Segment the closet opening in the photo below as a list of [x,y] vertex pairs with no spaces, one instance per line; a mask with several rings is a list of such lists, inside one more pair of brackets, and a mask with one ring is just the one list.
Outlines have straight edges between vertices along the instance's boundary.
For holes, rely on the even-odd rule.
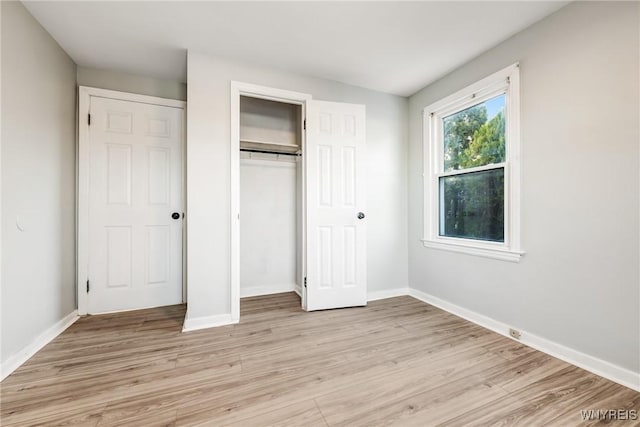
[[240,296],[259,295],[297,291],[301,299],[302,310],[310,311],[348,307],[365,306],[367,302],[366,219],[366,105],[314,100],[311,95],[231,81],[231,204],[230,275],[231,322],[240,322]]
[[232,164],[237,163],[236,174],[232,169],[232,210],[234,203],[238,213],[232,227],[232,265],[232,316],[234,321],[239,321],[240,298],[288,292],[294,292],[300,297],[303,308],[305,267],[305,231],[304,129],[305,105],[307,95],[292,93],[290,98],[285,97],[288,92],[237,83],[232,89],[232,152]]
[[302,198],[301,172],[302,138],[302,109],[300,105],[286,103],[240,95],[240,297],[246,297],[296,291],[300,296],[303,281],[302,256],[302,207],[300,202]]

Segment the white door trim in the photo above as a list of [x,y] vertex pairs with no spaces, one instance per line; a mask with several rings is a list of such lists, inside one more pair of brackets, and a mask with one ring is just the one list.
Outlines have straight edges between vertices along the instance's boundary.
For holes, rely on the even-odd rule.
[[[86,288],[86,282],[88,278],[88,262],[89,244],[88,240],[89,220],[89,129],[88,116],[90,112],[90,100],[91,96],[177,108],[183,110],[183,130],[186,129],[186,102],[182,101],[116,91],[102,89],[84,86],[80,86],[78,90],[79,101],[78,116],[78,141],[76,169],[77,180],[76,199],[77,208],[76,253],[77,265],[76,282],[78,315],[87,315],[88,303]],[[184,187],[184,161],[187,157],[183,155],[182,182]],[[186,139],[183,131],[183,136],[181,140],[183,153]],[[183,296],[186,283],[184,279],[185,268],[183,268]]]
[[[231,80],[230,87],[231,121],[231,129],[230,150],[231,156],[230,199],[230,223],[231,227],[230,246],[230,277],[231,287],[230,298],[232,323],[238,323],[240,315],[240,224],[239,220],[240,208],[240,148],[239,144],[240,136],[240,96],[247,96],[287,103],[301,105],[303,110],[301,119],[305,118],[307,101],[311,100],[312,96],[308,94],[239,82]],[[302,137],[302,145],[304,154],[304,131]]]

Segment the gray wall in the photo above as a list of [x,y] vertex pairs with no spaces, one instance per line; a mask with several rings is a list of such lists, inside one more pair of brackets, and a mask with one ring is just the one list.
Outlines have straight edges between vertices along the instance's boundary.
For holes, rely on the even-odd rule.
[[[75,309],[75,174],[76,66],[67,55],[19,2],[1,2],[2,18],[2,145],[1,152],[2,184],[2,259],[1,306],[2,340],[1,359],[3,363],[18,353],[38,336]],[[24,230],[20,231],[16,226],[17,218]]]
[[233,80],[311,94],[314,99],[365,104],[367,117],[367,228],[368,286],[369,292],[407,287],[407,120],[408,100],[404,98],[331,81],[306,77],[277,70],[224,60],[189,51],[188,60],[187,177],[188,232],[187,266],[188,270],[188,319],[230,314],[230,295],[230,82]]
[[81,86],[86,86],[119,91],[179,100],[186,100],[186,84],[181,82],[158,79],[124,72],[91,68],[79,66],[77,69],[77,83]]
[[[419,92],[410,98],[409,201],[409,280],[412,287],[452,303],[630,370],[640,372],[639,207],[639,3],[576,2],[520,33]],[[516,61],[521,63],[522,187],[522,243],[527,253],[519,264],[429,249],[422,246],[420,239],[423,233],[422,138],[421,108]]]

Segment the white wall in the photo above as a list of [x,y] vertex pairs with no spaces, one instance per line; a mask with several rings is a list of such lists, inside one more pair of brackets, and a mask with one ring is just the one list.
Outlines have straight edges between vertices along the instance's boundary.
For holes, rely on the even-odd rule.
[[[635,372],[640,372],[639,181],[639,6],[637,2],[620,3],[575,2],[468,63],[410,98],[409,203],[409,280],[411,286],[446,301]],[[522,167],[522,241],[526,256],[517,264],[424,248],[419,239],[423,236],[422,135],[421,108],[516,61],[521,63]]]
[[78,85],[139,94],[179,100],[186,100],[186,84],[182,82],[158,79],[124,72],[91,68],[79,66],[77,69],[77,81]]
[[[250,159],[242,158],[240,162],[240,210],[241,214],[240,239],[240,286],[241,296],[245,296],[293,291],[296,283],[297,241],[297,209],[296,162],[294,157],[284,156],[279,160],[274,159],[275,155],[251,154]],[[248,153],[241,153],[246,158]]]
[[406,178],[407,152],[407,99],[330,81],[299,76],[282,71],[222,60],[194,52],[189,52],[188,59],[187,179],[188,251],[188,319],[230,314],[230,81],[233,80],[312,94],[317,99],[365,104],[367,109],[368,191],[367,205],[368,275],[369,291],[407,287],[407,182]]
[[4,368],[39,336],[75,310],[75,174],[76,66],[67,55],[19,2],[1,2],[2,18],[2,164],[2,205],[1,360]]

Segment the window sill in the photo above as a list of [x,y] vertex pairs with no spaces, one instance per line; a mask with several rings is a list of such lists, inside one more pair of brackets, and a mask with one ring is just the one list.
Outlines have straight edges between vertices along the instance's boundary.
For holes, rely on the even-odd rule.
[[470,245],[436,241],[424,239],[422,239],[424,246],[428,248],[460,253],[488,258],[517,263],[526,252],[504,249],[479,247]]

